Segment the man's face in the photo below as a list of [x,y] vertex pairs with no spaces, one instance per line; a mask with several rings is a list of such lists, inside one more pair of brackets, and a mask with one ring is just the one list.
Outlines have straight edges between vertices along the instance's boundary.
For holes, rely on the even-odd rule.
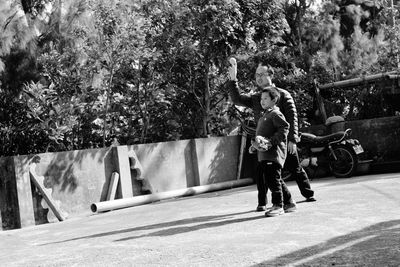
[[271,86],[272,84],[270,73],[268,67],[264,66],[259,66],[256,71],[255,78],[256,83],[259,87],[263,88],[264,87]]

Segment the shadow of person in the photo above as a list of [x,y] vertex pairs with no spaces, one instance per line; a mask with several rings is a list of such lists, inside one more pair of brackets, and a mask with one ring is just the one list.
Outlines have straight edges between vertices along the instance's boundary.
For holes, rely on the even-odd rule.
[[118,242],[131,240],[140,238],[149,237],[159,237],[168,236],[185,233],[199,230],[208,228],[217,227],[229,224],[240,223],[248,221],[261,219],[265,219],[264,215],[255,217],[237,218],[231,219],[205,223],[196,225],[188,226],[182,226],[165,229],[151,233],[137,236],[127,237],[115,240],[114,242]]
[[[202,228],[204,228],[223,225],[229,223],[234,223],[254,219],[256,218],[233,219],[231,218],[249,213],[253,213],[253,210],[249,210],[235,213],[211,216],[203,216],[178,220],[173,221],[141,226],[123,229],[89,235],[59,241],[46,243],[41,245],[45,245],[61,243],[79,240],[86,239],[96,238],[133,232],[138,231],[158,229],[162,228],[153,235],[156,235],[159,231],[159,235],[164,235],[177,234],[181,232],[185,232],[198,230],[200,226],[192,227],[194,226],[186,227],[175,227],[175,230],[166,229],[161,229],[163,228],[173,227],[175,226],[191,224],[214,221],[218,221],[207,224]],[[139,237],[133,237],[134,239]]]

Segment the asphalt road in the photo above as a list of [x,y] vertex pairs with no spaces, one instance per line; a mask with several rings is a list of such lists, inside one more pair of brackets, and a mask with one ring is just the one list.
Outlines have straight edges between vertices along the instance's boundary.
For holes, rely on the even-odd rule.
[[298,211],[273,218],[266,218],[263,213],[254,212],[256,205],[256,189],[255,185],[171,200],[98,214],[89,213],[60,223],[55,223],[7,231],[0,231],[0,266],[264,266],[400,266],[400,173],[353,177],[349,179],[324,178],[312,181],[312,186],[316,193],[317,202],[304,202],[295,182],[289,182],[288,186],[298,204]]

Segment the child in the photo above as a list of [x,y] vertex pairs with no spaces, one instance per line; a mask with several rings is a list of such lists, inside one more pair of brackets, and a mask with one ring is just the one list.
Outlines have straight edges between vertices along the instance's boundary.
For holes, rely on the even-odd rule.
[[263,116],[258,120],[256,131],[256,140],[252,142],[252,146],[250,148],[250,152],[257,150],[258,159],[261,170],[259,179],[266,179],[266,184],[272,195],[272,207],[264,214],[268,217],[277,216],[287,212],[292,212],[296,210],[296,204],[292,199],[290,193],[281,177],[281,173],[287,154],[287,137],[289,130],[289,124],[276,105],[279,100],[279,93],[275,87],[269,87],[262,90],[260,103],[264,111]]

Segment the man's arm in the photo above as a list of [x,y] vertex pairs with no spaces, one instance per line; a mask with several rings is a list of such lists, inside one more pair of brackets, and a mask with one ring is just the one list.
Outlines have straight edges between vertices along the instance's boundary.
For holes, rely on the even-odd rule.
[[253,108],[251,96],[241,95],[239,92],[239,88],[237,78],[237,64],[236,59],[232,57],[229,60],[230,65],[228,69],[229,79],[227,83],[228,92],[232,102],[236,105],[244,106],[249,108]]
[[230,81],[227,82],[227,86],[229,95],[232,102],[236,105],[247,107],[253,109],[253,106],[252,97],[247,95],[241,94],[240,95],[238,83],[239,82],[230,80]]

